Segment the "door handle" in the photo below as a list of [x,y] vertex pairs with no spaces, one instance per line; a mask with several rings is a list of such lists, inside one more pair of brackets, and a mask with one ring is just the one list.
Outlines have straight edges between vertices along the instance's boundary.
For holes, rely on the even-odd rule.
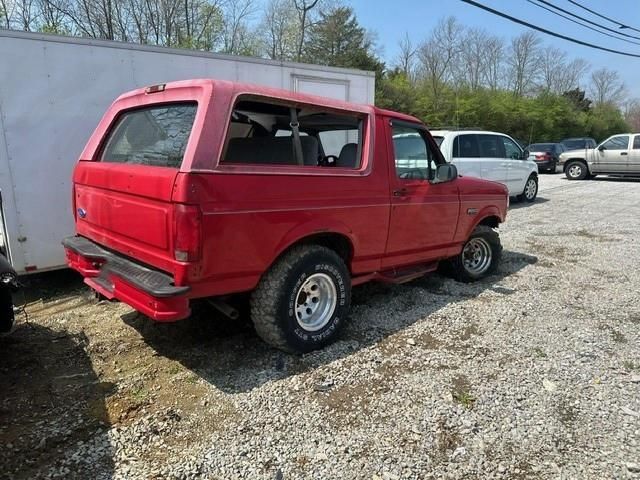
[[393,196],[395,197],[399,197],[406,196],[408,191],[407,188],[402,188],[393,191]]
[[624,155],[624,156],[628,155],[628,152],[621,152],[620,155]]

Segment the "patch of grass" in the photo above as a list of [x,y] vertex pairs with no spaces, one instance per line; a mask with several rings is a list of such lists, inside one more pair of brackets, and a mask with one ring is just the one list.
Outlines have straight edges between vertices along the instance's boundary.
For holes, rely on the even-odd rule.
[[639,371],[640,369],[640,364],[630,360],[627,360],[623,362],[623,364],[624,368],[629,371]]
[[469,392],[453,392],[453,396],[454,400],[463,405],[465,408],[470,409],[472,408],[476,400],[476,398]]
[[193,374],[194,375],[189,375],[189,376],[185,378],[185,382],[189,383],[190,384],[195,384],[197,383],[199,378],[197,375]]
[[145,389],[142,387],[137,387],[139,388],[135,388],[130,391],[130,396],[135,402],[139,404],[144,403],[146,402],[149,396],[149,392]]
[[451,393],[454,400],[462,405],[467,409],[471,409],[475,403],[476,399],[471,392],[471,387],[466,377],[462,375],[454,377],[452,381],[452,391]]
[[537,357],[542,358],[546,358],[548,355],[539,347],[535,347],[533,350],[534,353]]
[[175,375],[181,372],[182,370],[181,366],[179,364],[175,363],[172,363],[168,369],[168,373],[171,375]]

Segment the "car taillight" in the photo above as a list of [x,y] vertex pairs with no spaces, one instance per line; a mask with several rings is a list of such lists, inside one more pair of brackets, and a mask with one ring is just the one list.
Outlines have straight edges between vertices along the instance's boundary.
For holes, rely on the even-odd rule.
[[174,258],[178,261],[195,261],[199,260],[200,256],[202,233],[202,215],[199,207],[195,206],[179,204],[175,206],[174,229]]

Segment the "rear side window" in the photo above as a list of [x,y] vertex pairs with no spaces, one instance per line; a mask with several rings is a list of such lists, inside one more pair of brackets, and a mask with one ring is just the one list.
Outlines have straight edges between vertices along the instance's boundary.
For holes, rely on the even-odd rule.
[[120,163],[179,168],[182,162],[196,113],[197,105],[193,103],[182,103],[178,104],[159,105],[127,111],[119,116],[108,137],[99,161],[114,163]]
[[348,112],[338,113],[313,106],[290,105],[285,102],[280,102],[247,96],[239,98],[232,113],[223,156],[220,161],[221,165],[230,164],[313,167],[358,169],[362,164],[362,149],[364,122],[364,115]]
[[480,157],[480,149],[478,143],[477,135],[473,134],[462,134],[454,138],[453,149],[453,158],[476,158]]

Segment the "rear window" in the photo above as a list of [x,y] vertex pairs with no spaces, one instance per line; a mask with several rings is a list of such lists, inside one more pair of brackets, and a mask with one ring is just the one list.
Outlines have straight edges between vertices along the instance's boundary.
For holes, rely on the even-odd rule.
[[574,140],[565,140],[561,143],[569,150],[586,148],[587,146],[587,141],[583,139],[576,139]]
[[554,146],[555,145],[547,143],[545,144],[531,144],[528,148],[529,151],[549,151],[553,150]]
[[182,162],[196,113],[197,105],[193,103],[182,103],[178,104],[159,105],[128,111],[120,115],[110,133],[100,156],[100,161],[107,162],[133,164],[179,168]]

